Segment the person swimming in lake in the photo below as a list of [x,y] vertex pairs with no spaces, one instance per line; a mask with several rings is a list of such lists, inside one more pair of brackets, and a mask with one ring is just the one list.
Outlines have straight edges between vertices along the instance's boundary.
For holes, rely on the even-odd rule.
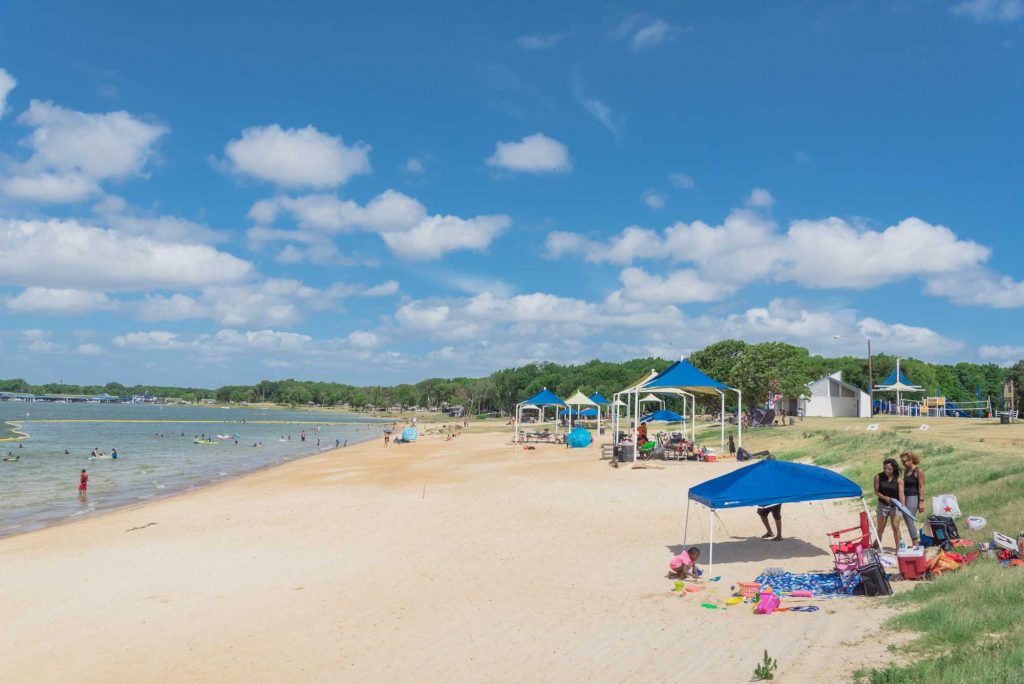
[[118,454],[116,448],[113,448],[111,452],[111,457],[112,459],[116,459],[118,458]]
[[700,550],[696,547],[690,547],[685,551],[681,551],[679,555],[673,557],[670,561],[670,574],[681,579],[689,577],[697,579],[701,575],[700,571],[696,566],[696,562],[700,556]]

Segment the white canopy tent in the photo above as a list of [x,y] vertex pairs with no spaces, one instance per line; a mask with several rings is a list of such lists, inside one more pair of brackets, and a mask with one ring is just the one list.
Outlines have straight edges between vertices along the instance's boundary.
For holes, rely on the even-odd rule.
[[[598,404],[578,390],[572,396],[565,400],[565,404],[570,407],[588,406],[597,408]],[[574,414],[570,411],[569,416],[570,426],[572,426]],[[598,432],[600,432],[600,411],[598,411]],[[580,409],[577,409],[577,414]]]

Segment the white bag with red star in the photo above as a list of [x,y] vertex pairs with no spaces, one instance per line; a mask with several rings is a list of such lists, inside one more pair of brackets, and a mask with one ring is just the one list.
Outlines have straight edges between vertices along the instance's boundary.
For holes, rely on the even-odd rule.
[[960,517],[961,513],[956,496],[951,494],[942,494],[932,497],[932,511],[933,515],[944,516],[955,518]]

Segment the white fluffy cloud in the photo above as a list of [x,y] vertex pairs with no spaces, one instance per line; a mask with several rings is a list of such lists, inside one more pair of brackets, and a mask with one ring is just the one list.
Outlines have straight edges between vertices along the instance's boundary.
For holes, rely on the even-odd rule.
[[28,221],[0,219],[0,244],[18,245],[18,259],[9,259],[0,272],[0,284],[17,286],[83,289],[128,290],[163,288],[177,289],[238,282],[251,276],[252,268],[248,262],[206,245],[166,242],[138,236],[126,236],[116,231],[88,226],[74,221]]
[[404,164],[403,167],[406,172],[414,174],[424,174],[425,168],[423,161],[418,158],[408,158]]
[[66,202],[81,200],[99,191],[99,181],[121,179],[142,174],[147,163],[154,155],[156,142],[168,132],[165,126],[146,122],[124,111],[95,114],[66,109],[52,103],[33,100],[28,110],[19,117],[19,122],[32,128],[32,132],[22,143],[33,151],[28,160],[15,166],[13,174],[3,185],[4,192],[12,197],[37,201]]
[[757,208],[766,208],[774,205],[775,199],[767,189],[761,188],[754,188],[751,192],[746,201],[746,206]]
[[990,362],[994,362],[1005,366],[1012,365],[1018,361],[1024,359],[1024,346],[1014,345],[984,345],[979,348],[979,355],[981,359]]
[[998,274],[986,268],[976,268],[956,274],[950,274],[945,277],[935,277],[926,282],[925,293],[947,297],[953,302],[962,305],[981,305],[996,308],[1011,308],[1024,307],[1024,281],[1016,280],[1008,276]]
[[691,175],[683,173],[674,173],[669,176],[670,182],[676,187],[684,189],[693,189],[695,186],[695,181]]
[[334,136],[321,132],[312,126],[299,129],[284,129],[276,124],[268,126],[247,128],[243,131],[240,138],[229,141],[225,148],[225,154],[235,172],[286,187],[330,188],[343,184],[354,175],[370,172],[369,154],[371,147],[361,142],[346,147],[340,136]]
[[179,338],[179,334],[166,331],[147,331],[143,332],[134,332],[114,337],[113,343],[116,347],[151,350],[166,350],[182,348],[184,344]]
[[660,232],[633,226],[606,240],[596,241],[575,233],[553,232],[547,236],[547,252],[554,258],[563,256],[580,257],[588,261],[627,265],[644,258],[691,264],[700,276],[720,287],[723,296],[731,291],[729,287],[768,279],[799,284],[806,287],[865,289],[913,277],[926,279],[926,292],[947,296],[958,302],[1007,307],[1024,305],[1024,284],[992,273],[978,279],[978,287],[952,289],[948,276],[988,273],[981,267],[991,254],[989,248],[959,237],[948,228],[911,217],[881,231],[865,229],[838,218],[792,222],[786,232],[780,231],[775,223],[751,211],[739,210],[732,212],[719,227],[699,222],[677,223]]
[[652,209],[662,209],[665,205],[665,197],[653,189],[648,189],[640,196],[646,206]]
[[85,175],[74,173],[51,173],[41,172],[28,175],[16,175],[4,180],[2,187],[4,194],[14,198],[44,203],[64,203],[75,202],[100,193],[100,186],[97,181]]
[[537,173],[566,173],[573,170],[567,147],[560,142],[541,133],[536,133],[525,137],[520,142],[498,142],[493,155],[486,160],[487,165],[510,171]]
[[378,335],[372,332],[358,330],[348,334],[348,340],[351,345],[358,348],[367,349],[371,349],[377,347],[380,343],[380,339]]
[[4,69],[0,67],[0,118],[3,117],[6,111],[6,99],[10,92],[16,87],[17,83],[16,79],[8,72]]
[[[456,216],[428,215],[425,207],[415,199],[394,190],[387,190],[374,198],[364,206],[329,195],[309,195],[295,198],[284,196],[259,201],[250,210],[248,217],[263,224],[274,223],[283,212],[290,215],[300,229],[293,231],[272,229],[262,225],[249,230],[247,235],[254,244],[269,242],[294,241],[319,249],[328,245],[323,236],[360,230],[379,234],[393,254],[404,260],[417,261],[438,259],[452,250],[485,250],[511,223],[511,219],[503,215],[487,215],[464,219]],[[277,257],[292,264],[307,259],[308,251],[288,248]]]
[[363,296],[371,297],[386,296],[397,294],[399,290],[399,282],[394,280],[389,280],[377,285],[366,288],[362,293]]
[[263,224],[272,224],[282,212],[291,215],[300,228],[335,233],[362,229],[381,232],[409,230],[427,216],[426,208],[414,198],[393,190],[386,190],[362,206],[351,200],[342,200],[332,195],[315,194],[297,197],[281,196],[256,202],[248,213],[249,218]]
[[623,270],[620,274],[620,280],[623,286],[623,295],[630,299],[660,303],[679,304],[693,302],[710,302],[719,300],[734,292],[736,288],[719,280],[706,278],[694,269],[675,270],[663,276],[650,274],[642,268],[632,267]]
[[99,345],[91,343],[83,343],[78,345],[75,348],[76,353],[91,356],[97,356],[105,354],[106,350]]
[[[628,301],[616,292],[601,303],[540,293],[503,297],[487,293],[466,299],[418,300],[402,304],[394,314],[399,333],[417,339],[426,338],[443,343],[446,356],[461,358],[484,373],[492,368],[543,359],[579,363],[601,352],[602,358],[629,358],[644,355],[674,357],[722,339],[737,338],[751,342],[781,340],[809,347],[812,352],[842,354],[859,352],[864,336],[872,336],[876,349],[891,353],[912,353],[935,359],[949,359],[963,351],[964,343],[924,328],[860,317],[854,310],[811,310],[797,302],[775,299],[766,305],[723,316],[687,316],[676,307],[652,301]],[[554,340],[556,344],[545,346],[545,339]]]
[[178,217],[167,215],[153,215],[129,204],[121,197],[109,194],[93,207],[94,213],[103,220],[105,225],[125,235],[147,236],[163,242],[207,243],[218,243],[228,241],[228,236],[224,232],[215,230],[206,225]]
[[332,293],[308,287],[294,279],[269,279],[260,283],[216,286],[207,287],[196,297],[178,293],[167,296],[161,295],[148,295],[138,306],[139,317],[148,321],[163,321],[210,318],[225,326],[288,326],[301,321],[307,308],[321,308],[330,303]]
[[635,14],[625,17],[608,35],[614,40],[626,40],[633,50],[640,50],[660,45],[671,37],[672,27],[669,23],[659,18],[653,18],[640,14]]
[[512,223],[508,215],[480,216],[469,219],[463,219],[456,216],[446,216],[436,215],[424,219],[407,231],[381,233],[382,238],[393,254],[402,259],[410,261],[422,261],[439,259],[448,252],[459,250],[471,250],[478,251],[486,248]]
[[966,16],[980,23],[1001,21],[1006,22],[1017,20],[1024,16],[1024,0],[968,0],[954,4],[949,11],[955,15]]
[[524,50],[529,51],[542,50],[551,48],[558,44],[565,36],[562,34],[537,34],[533,35],[525,35],[518,38],[516,42],[517,46]]
[[9,310],[19,313],[73,315],[85,314],[112,308],[115,304],[103,293],[94,291],[62,288],[28,287],[16,296],[7,299],[6,304]]

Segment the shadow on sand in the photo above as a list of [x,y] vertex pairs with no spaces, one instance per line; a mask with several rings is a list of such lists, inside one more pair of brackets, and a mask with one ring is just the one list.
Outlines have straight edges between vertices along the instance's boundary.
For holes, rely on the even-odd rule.
[[[795,558],[804,558],[821,557],[823,567],[831,566],[831,559],[828,552],[817,546],[796,538],[785,538],[780,541],[767,540],[759,537],[730,537],[714,544],[714,564],[736,562],[778,561]],[[698,565],[706,565],[709,559],[709,547],[707,542],[683,545],[679,544],[666,546],[673,556],[692,546],[699,548],[701,553]]]

